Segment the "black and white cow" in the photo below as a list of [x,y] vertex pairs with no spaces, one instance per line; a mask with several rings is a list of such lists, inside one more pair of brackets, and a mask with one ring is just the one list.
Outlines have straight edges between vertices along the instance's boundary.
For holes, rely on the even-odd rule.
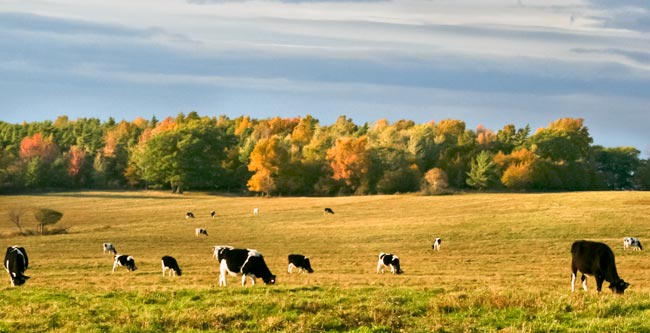
[[114,272],[115,268],[119,266],[124,266],[129,271],[133,271],[137,270],[134,259],[132,256],[126,255],[115,255],[115,258],[112,272]]
[[638,238],[632,237],[625,237],[624,240],[624,250],[626,250],[630,247],[634,250],[642,251],[642,246],[640,241]]
[[324,208],[324,214],[334,214],[334,211],[330,208]]
[[28,268],[29,262],[26,250],[22,247],[12,246],[7,248],[7,249],[4,261],[4,266],[9,275],[11,282],[11,286],[19,286],[23,284],[31,277],[24,275],[24,271]]
[[610,247],[604,243],[582,240],[574,242],[571,247],[572,259],[571,267],[572,271],[571,290],[573,293],[576,278],[578,270],[582,273],[581,278],[584,290],[587,291],[586,275],[591,275],[595,277],[597,285],[597,291],[600,292],[604,281],[610,282],[609,288],[614,292],[622,295],[629,284],[619,277],[616,268],[614,255]]
[[170,256],[163,256],[161,260],[162,264],[162,275],[165,276],[166,271],[169,271],[169,276],[176,275],[180,276],[182,275],[182,271],[179,266],[175,258],[174,258]]
[[396,255],[384,253],[380,253],[378,262],[377,267],[377,273],[384,273],[384,267],[390,267],[391,273],[396,274],[402,274],[403,272],[400,266],[400,260]]
[[187,212],[185,218],[188,219],[192,218],[193,219],[195,218],[194,214],[191,212]]
[[303,271],[304,270],[308,272],[308,273],[312,273],[314,272],[312,268],[310,263],[310,259],[304,256],[305,255],[295,254],[291,254],[289,255],[288,256],[288,273],[291,274],[293,270],[293,268],[297,268],[299,269],[299,273]]
[[432,249],[435,250],[440,250],[441,242],[442,242],[441,238],[436,238],[433,243],[432,245]]
[[109,252],[113,253],[113,255],[116,255],[117,253],[115,246],[111,243],[103,243],[103,251],[104,253]]
[[218,254],[218,260],[220,263],[220,269],[219,286],[226,286],[226,274],[235,276],[240,273],[242,277],[242,286],[245,286],[246,277],[250,277],[253,286],[257,277],[262,278],[265,284],[274,284],[276,280],[276,276],[271,273],[265,262],[263,257],[258,251],[250,249],[240,249],[224,247],[219,249]]
[[196,228],[195,231],[195,236],[198,237],[201,235],[209,236],[208,235],[207,230],[203,228]]
[[214,219],[216,216],[216,211],[211,211],[211,213],[210,214],[212,219]]

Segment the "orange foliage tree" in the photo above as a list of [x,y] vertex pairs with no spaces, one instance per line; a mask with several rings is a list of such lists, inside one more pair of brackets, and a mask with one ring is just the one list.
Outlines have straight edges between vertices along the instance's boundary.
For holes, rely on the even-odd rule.
[[35,157],[39,158],[44,162],[51,163],[57,157],[59,150],[52,137],[44,138],[42,133],[37,133],[30,137],[26,137],[21,141],[20,148],[20,157],[26,160],[29,160]]
[[271,193],[276,190],[276,179],[281,168],[287,164],[288,160],[288,153],[282,146],[279,138],[274,136],[267,139],[262,139],[258,141],[250,156],[248,167],[249,171],[255,172],[247,183],[249,190],[256,192],[261,192],[266,195]]
[[367,181],[367,177],[370,167],[370,153],[368,149],[368,141],[366,136],[362,136],[358,138],[352,138],[346,137],[337,139],[335,146],[328,150],[327,154],[327,158],[333,171],[333,179],[337,180],[341,180],[355,192],[357,191],[362,184]]

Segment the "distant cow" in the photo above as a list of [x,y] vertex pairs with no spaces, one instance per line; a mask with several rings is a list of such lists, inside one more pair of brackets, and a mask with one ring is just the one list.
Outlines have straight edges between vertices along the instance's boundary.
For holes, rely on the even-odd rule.
[[330,208],[324,208],[324,214],[334,214],[333,210]]
[[201,235],[203,235],[208,236],[207,231],[206,229],[202,228],[196,228],[195,231],[195,236],[198,237]]
[[192,218],[193,219],[195,218],[194,214],[191,212],[187,212],[185,218],[188,219]]
[[242,278],[242,286],[245,286],[246,277],[250,277],[253,285],[255,284],[255,279],[259,277],[263,280],[265,284],[274,284],[276,280],[276,276],[271,273],[262,256],[257,250],[248,249],[224,248],[219,249],[218,256],[218,260],[220,263],[220,269],[219,286],[226,286],[226,274],[233,275],[241,274]]
[[233,249],[234,247],[226,245],[216,245],[218,246],[213,246],[213,257],[214,259],[218,259],[219,257],[219,253],[224,249]]
[[117,252],[115,246],[111,243],[103,243],[103,251],[104,253],[109,252],[113,253],[113,255],[117,254]]
[[259,208],[254,208],[253,211],[253,215],[255,216],[259,215]]
[[435,250],[440,250],[441,242],[442,242],[441,238],[436,238],[432,245],[432,249]]
[[576,278],[578,270],[582,273],[581,280],[585,291],[587,290],[586,275],[591,275],[595,277],[597,285],[597,291],[600,292],[604,281],[610,282],[609,288],[614,292],[618,294],[623,294],[625,289],[630,285],[619,277],[616,268],[614,255],[610,247],[603,243],[583,240],[573,242],[571,249],[572,257],[571,267],[572,271],[571,289],[573,293]]
[[115,255],[115,258],[112,272],[114,272],[115,268],[119,266],[121,266],[125,267],[129,271],[133,271],[137,270],[134,259],[132,256],[126,255]]
[[297,268],[299,269],[299,273],[303,271],[304,270],[308,272],[309,273],[313,273],[313,270],[310,263],[310,259],[304,256],[305,255],[295,254],[292,254],[288,255],[288,273],[292,274],[293,268]]
[[216,216],[216,211],[211,211],[211,213],[210,214],[212,219],[214,219]]
[[29,262],[26,250],[22,247],[12,246],[7,248],[7,249],[4,261],[4,266],[9,275],[11,282],[11,286],[19,286],[23,284],[31,277],[24,275],[24,271],[28,268]]
[[396,274],[402,274],[403,272],[400,266],[400,261],[398,257],[392,254],[380,253],[378,262],[377,267],[377,273],[384,273],[384,267],[390,267],[391,273]]
[[162,275],[165,276],[166,271],[169,271],[169,276],[176,275],[181,276],[182,272],[175,258],[174,258],[170,256],[163,256],[161,260],[162,262]]
[[638,238],[632,237],[625,237],[624,240],[624,250],[626,250],[630,247],[634,250],[642,251],[642,246],[640,241]]

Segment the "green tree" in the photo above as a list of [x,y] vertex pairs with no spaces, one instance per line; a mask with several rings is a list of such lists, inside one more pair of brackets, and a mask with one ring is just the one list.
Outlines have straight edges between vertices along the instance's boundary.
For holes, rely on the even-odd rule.
[[52,225],[57,223],[63,217],[63,213],[50,209],[45,208],[41,208],[34,211],[34,216],[38,223],[39,229],[42,236],[44,233],[44,227],[48,225]]
[[626,147],[604,148],[600,146],[595,146],[592,149],[596,165],[596,169],[598,173],[604,180],[608,189],[617,190],[632,189],[634,182],[634,175],[640,163],[639,158],[640,151],[633,147]]
[[488,188],[492,185],[495,179],[495,170],[496,166],[492,160],[492,157],[489,152],[484,150],[479,153],[472,162],[470,172],[467,173],[468,177],[465,182],[470,186],[479,190]]

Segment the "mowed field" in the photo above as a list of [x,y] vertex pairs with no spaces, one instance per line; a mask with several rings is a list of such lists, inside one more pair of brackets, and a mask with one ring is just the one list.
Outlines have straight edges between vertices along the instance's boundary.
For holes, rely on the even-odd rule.
[[[637,236],[650,247],[650,192],[592,192],[536,194],[470,194],[443,196],[394,195],[323,198],[262,198],[219,196],[197,193],[176,194],[148,192],[74,192],[0,197],[0,246],[21,245],[29,252],[31,279],[22,287],[12,288],[7,274],[0,282],[0,332],[119,332],[280,331],[303,332],[347,331],[360,332],[650,332],[650,256],[645,252],[623,251],[623,236]],[[632,285],[623,296],[613,295],[605,283],[602,294],[596,294],[594,278],[588,280],[590,291],[570,291],[570,245],[579,238],[607,242],[615,253],[619,275]],[[218,265],[211,252],[214,245],[228,245],[259,250],[277,279],[276,285],[266,287],[259,278],[258,285],[242,287],[240,278],[228,277],[228,287],[218,287]],[[57,227],[69,227],[69,234],[46,236],[10,236],[17,230],[7,217],[11,209],[33,207],[51,208],[65,213]],[[102,242],[113,242],[119,253],[133,255],[139,270],[129,273],[122,267],[111,273],[113,257],[102,252]],[[400,257],[404,275],[376,274],[377,255],[381,252],[392,252]],[[302,253],[311,258],[314,274],[287,274],[287,254]],[[176,257],[184,273],[176,278],[162,277],[160,259],[164,254]],[[435,236],[443,238],[441,252],[430,249]],[[209,236],[197,238],[193,232],[196,227],[206,227]],[[31,229],[35,222],[28,213],[23,222]],[[333,208],[335,215],[323,215],[323,207]],[[187,211],[194,212],[196,219],[184,219]],[[254,208],[259,207],[260,215],[252,216]],[[212,210],[218,212],[215,219],[209,218]]]

